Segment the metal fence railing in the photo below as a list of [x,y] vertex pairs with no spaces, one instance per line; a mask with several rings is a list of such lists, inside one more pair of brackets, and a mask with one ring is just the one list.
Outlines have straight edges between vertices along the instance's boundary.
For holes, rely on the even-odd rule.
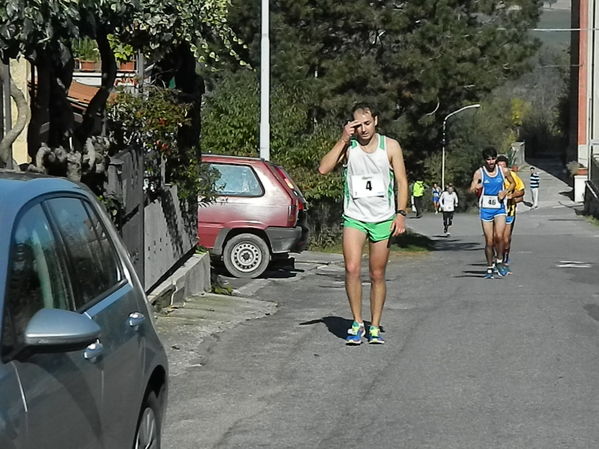
[[178,198],[176,186],[166,186],[149,200],[144,190],[144,159],[139,151],[128,149],[113,156],[109,165],[106,195],[114,199],[118,205],[119,212],[116,218],[116,223],[124,243],[128,250],[135,269],[142,283],[147,291],[156,285],[190,254],[197,242],[197,210],[188,210],[182,206]]
[[599,160],[598,156],[595,156],[591,158],[590,176],[590,182],[597,188],[599,188]]

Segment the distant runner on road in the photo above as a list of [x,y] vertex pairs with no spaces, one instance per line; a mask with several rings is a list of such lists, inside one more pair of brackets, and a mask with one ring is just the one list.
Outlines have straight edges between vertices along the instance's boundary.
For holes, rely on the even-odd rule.
[[[493,279],[495,274],[503,276],[508,275],[508,270],[503,263],[503,254],[504,248],[503,237],[506,219],[506,208],[505,199],[507,195],[513,193],[515,183],[509,171],[496,165],[497,151],[492,147],[487,147],[481,152],[485,164],[474,172],[470,188],[471,193],[480,193],[479,203],[480,215],[485,241],[485,255],[487,263],[487,269],[484,279]],[[493,258],[496,246],[498,257],[496,262]],[[503,187],[506,180],[508,181],[508,188]]]
[[538,200],[539,194],[540,178],[539,174],[535,167],[531,166],[530,169],[530,188],[532,196],[532,204],[531,208],[535,209],[538,208]]
[[448,236],[450,235],[449,228],[453,223],[454,212],[458,205],[458,197],[454,189],[451,185],[446,188],[448,189],[441,193],[440,200],[440,208],[442,212],[443,216],[443,223],[444,233]]
[[[362,313],[361,261],[364,243],[369,240],[369,258],[371,323],[368,334],[368,343],[381,344],[385,342],[380,333],[381,316],[386,297],[385,271],[389,255],[389,238],[405,233],[405,219],[408,200],[408,185],[401,146],[397,141],[377,133],[378,114],[374,106],[368,103],[357,103],[352,110],[352,119],[345,124],[340,138],[330,151],[321,159],[318,171],[322,174],[329,173],[342,163],[345,167],[343,252],[345,264],[345,286],[353,318],[353,322],[346,339],[347,344],[359,345],[366,333]],[[394,187],[399,194],[395,199]]]
[[[503,254],[498,253],[498,256],[502,255],[504,265],[506,266],[509,275],[512,273],[511,269],[509,265],[510,261],[509,257],[511,245],[513,230],[515,226],[516,218],[517,203],[522,202],[524,198],[525,191],[525,187],[524,183],[518,175],[514,172],[510,171],[511,175],[514,179],[515,185],[513,193],[506,196],[507,200],[506,209],[506,224],[503,235],[503,244],[504,242]],[[504,155],[499,155],[496,160],[496,164],[501,168],[506,169],[508,164],[508,158]],[[507,179],[504,184],[504,188],[509,188]]]
[[440,197],[442,193],[441,189],[435,181],[431,189],[433,207],[436,215],[440,210]]

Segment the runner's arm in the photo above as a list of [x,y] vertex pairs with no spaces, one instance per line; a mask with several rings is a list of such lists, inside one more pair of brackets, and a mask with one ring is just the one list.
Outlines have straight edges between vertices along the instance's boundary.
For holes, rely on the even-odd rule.
[[525,186],[524,184],[518,176],[514,174],[511,175],[514,179],[516,186],[515,184],[515,189],[511,196],[511,199],[516,203],[522,202],[524,199],[525,190]]
[[[409,196],[408,187],[408,183],[403,154],[401,147],[396,140],[387,138],[388,147],[389,161],[394,173],[397,194],[396,203],[396,210],[401,210],[406,211]],[[392,235],[396,236],[405,232],[405,216],[397,213],[391,226]]]
[[319,174],[327,174],[334,170],[337,166],[346,156],[347,149],[351,138],[354,133],[355,129],[360,123],[359,121],[348,121],[344,126],[341,136],[330,151],[321,159],[318,169]]
[[469,189],[471,193],[475,193],[482,188],[481,179],[480,169],[478,169],[474,172],[472,181]]
[[501,191],[498,196],[500,200],[502,200],[507,197],[508,197],[513,194],[516,185],[515,181],[511,175],[511,174],[510,170],[506,168],[502,168],[503,174],[509,185],[508,184],[507,188]]
[[517,189],[519,190],[514,190],[514,191],[511,195],[510,199],[516,199],[524,197],[525,191],[524,189]]

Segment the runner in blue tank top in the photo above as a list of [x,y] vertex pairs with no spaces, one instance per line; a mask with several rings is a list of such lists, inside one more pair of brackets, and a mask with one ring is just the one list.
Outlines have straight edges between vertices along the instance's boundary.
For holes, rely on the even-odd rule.
[[[504,169],[496,164],[497,152],[494,147],[488,147],[483,150],[482,154],[485,164],[475,171],[470,188],[471,192],[479,194],[480,217],[485,238],[485,254],[487,262],[487,271],[484,277],[492,280],[494,273],[504,277],[508,272],[502,260],[504,242],[502,237],[504,233],[506,214],[506,205],[504,201],[506,196],[514,191],[515,183],[508,169]],[[494,258],[494,250],[495,246],[499,255],[495,264]],[[510,184],[504,190],[504,179]]]

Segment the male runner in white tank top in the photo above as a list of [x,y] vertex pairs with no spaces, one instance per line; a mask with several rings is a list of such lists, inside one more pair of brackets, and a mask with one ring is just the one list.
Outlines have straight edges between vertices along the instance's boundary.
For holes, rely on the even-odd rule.
[[[342,162],[345,167],[343,251],[345,263],[345,286],[354,321],[346,339],[347,344],[360,344],[366,332],[362,314],[361,257],[363,246],[369,239],[369,270],[371,285],[371,324],[368,334],[368,342],[379,344],[384,343],[380,330],[381,317],[386,295],[385,271],[389,255],[389,238],[405,233],[405,220],[408,197],[408,185],[401,146],[397,141],[377,133],[378,115],[373,105],[359,102],[352,109],[353,119],[347,122],[337,143],[321,160],[319,170],[321,174],[331,173]],[[395,187],[398,193],[397,199],[394,193]]]

